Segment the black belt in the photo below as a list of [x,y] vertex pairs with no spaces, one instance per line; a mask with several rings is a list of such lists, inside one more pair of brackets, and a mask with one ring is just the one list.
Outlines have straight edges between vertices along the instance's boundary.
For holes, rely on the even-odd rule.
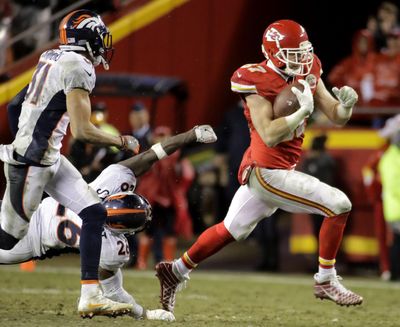
[[13,159],[19,162],[30,166],[43,167],[48,167],[52,165],[44,165],[33,161],[25,157],[20,155],[14,150],[13,153]]

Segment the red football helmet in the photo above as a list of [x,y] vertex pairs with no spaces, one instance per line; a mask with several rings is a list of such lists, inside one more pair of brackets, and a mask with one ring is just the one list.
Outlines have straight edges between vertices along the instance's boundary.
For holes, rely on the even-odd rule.
[[277,68],[283,71],[287,74],[292,75],[304,76],[310,73],[314,57],[312,44],[308,41],[308,36],[304,28],[299,24],[291,20],[279,20],[268,26],[264,33],[262,43],[262,50],[266,58],[270,60]]

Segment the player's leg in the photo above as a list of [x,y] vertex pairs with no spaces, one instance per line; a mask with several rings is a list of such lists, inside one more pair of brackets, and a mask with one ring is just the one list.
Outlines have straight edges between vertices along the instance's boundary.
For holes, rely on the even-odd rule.
[[25,262],[31,260],[34,256],[32,247],[29,240],[28,235],[27,235],[19,241],[12,249],[8,250],[4,250],[0,249],[0,264],[17,264]]
[[[352,305],[361,304],[363,298],[346,289],[339,282],[339,278],[334,267],[336,256],[342,240],[344,230],[351,207],[351,202],[343,192],[326,184],[321,182],[316,178],[303,173],[292,170],[272,170],[257,168],[252,173],[250,179],[250,188],[261,197],[263,197],[285,211],[299,213],[319,214],[325,217],[320,230],[319,239],[319,271],[314,277],[318,285],[328,285],[333,295],[328,298],[339,304],[346,305]],[[320,289],[317,285],[315,295],[322,298],[327,298],[326,289]]]
[[236,240],[243,240],[250,234],[260,220],[271,215],[277,209],[270,207],[251,192],[247,186],[241,186],[238,190],[233,198],[226,217],[224,221],[205,230],[198,238],[188,251],[184,253],[182,257],[173,263],[165,262],[159,263],[156,267],[157,275],[160,281],[161,287],[161,302],[165,310],[173,312],[175,303],[176,292],[180,286],[180,284],[189,278],[189,274],[198,264],[217,252],[230,243]]
[[99,285],[98,270],[100,258],[102,240],[101,236],[106,216],[106,211],[95,191],[89,187],[80,174],[76,169],[63,155],[60,160],[60,165],[56,173],[53,178],[46,187],[46,192],[63,205],[78,214],[82,220],[80,240],[81,272],[81,298],[78,306],[78,310],[83,317],[95,315],[117,315],[127,313],[131,310],[131,306],[127,304],[122,304],[109,300],[102,296]]
[[0,216],[1,221],[0,234],[0,248],[6,250],[10,249],[21,239],[25,236],[28,230],[30,218],[39,205],[42,198],[44,188],[47,181],[51,179],[53,172],[53,167],[38,167],[23,165],[18,166],[5,163],[4,170],[7,182],[6,190],[3,199]]

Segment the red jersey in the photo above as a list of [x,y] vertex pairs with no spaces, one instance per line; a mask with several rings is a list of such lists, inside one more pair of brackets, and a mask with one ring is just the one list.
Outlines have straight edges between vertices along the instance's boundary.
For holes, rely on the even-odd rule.
[[[273,169],[291,169],[295,167],[299,160],[304,136],[304,123],[297,128],[290,140],[282,142],[273,147],[268,147],[263,141],[253,125],[251,118],[249,108],[244,100],[244,114],[247,120],[249,126],[251,139],[250,145],[244,154],[238,175],[240,184],[244,182],[242,176],[246,168],[250,166],[256,166]],[[290,77],[285,75],[270,63],[266,61],[256,64],[244,65],[235,71],[231,79],[231,88],[234,92],[245,95],[250,94],[257,94],[265,98],[272,103],[280,91],[293,81]],[[314,55],[313,65],[309,75],[295,78],[294,81],[300,79],[304,79],[308,81],[311,87],[312,92],[315,92],[316,86],[322,72],[320,60]]]

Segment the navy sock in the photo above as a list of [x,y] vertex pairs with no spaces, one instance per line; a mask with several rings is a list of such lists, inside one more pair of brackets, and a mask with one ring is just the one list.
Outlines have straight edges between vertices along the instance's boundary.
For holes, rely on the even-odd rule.
[[0,249],[7,250],[11,250],[19,241],[20,240],[16,238],[4,231],[0,225]]
[[81,280],[98,280],[98,269],[100,258],[103,226],[106,218],[106,211],[102,204],[98,203],[82,210],[79,215],[82,220],[82,225],[80,239],[81,272]]

